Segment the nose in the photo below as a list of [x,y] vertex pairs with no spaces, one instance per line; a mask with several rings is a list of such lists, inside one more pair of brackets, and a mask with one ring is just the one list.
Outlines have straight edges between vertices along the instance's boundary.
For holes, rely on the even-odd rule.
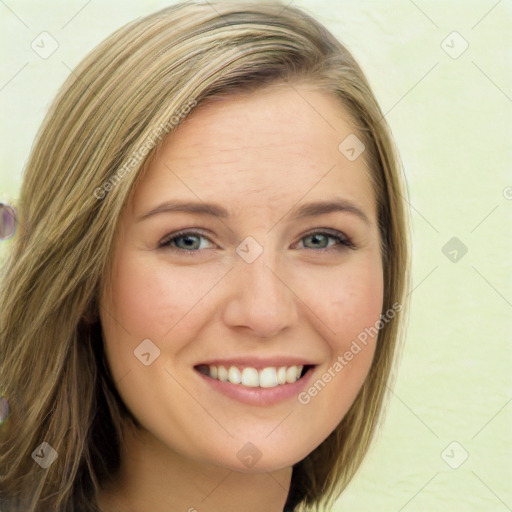
[[275,336],[281,331],[293,325],[298,320],[297,299],[293,292],[293,286],[287,280],[287,275],[278,264],[278,258],[270,249],[264,248],[263,252],[253,263],[248,263],[241,258],[237,258],[234,268],[229,277],[229,297],[223,313],[223,319],[226,325],[232,328],[244,329],[254,336],[264,338],[269,338]]

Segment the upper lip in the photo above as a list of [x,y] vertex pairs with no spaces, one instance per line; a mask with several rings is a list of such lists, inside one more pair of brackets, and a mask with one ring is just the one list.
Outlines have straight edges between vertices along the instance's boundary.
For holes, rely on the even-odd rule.
[[313,366],[316,364],[305,358],[297,357],[278,356],[271,358],[257,358],[252,356],[250,357],[240,357],[225,359],[212,359],[196,364],[195,366],[207,365],[210,366],[223,366],[228,368],[232,366],[243,367],[252,367],[256,369],[262,369],[268,367],[273,367],[308,366]]

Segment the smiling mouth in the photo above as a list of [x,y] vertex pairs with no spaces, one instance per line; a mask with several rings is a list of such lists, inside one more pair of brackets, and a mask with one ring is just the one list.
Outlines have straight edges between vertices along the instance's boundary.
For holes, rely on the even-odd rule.
[[202,374],[215,380],[226,382],[248,388],[273,388],[296,382],[305,376],[308,371],[315,367],[312,365],[298,365],[271,367],[266,367],[259,370],[253,367],[247,366],[245,367],[201,364],[194,367],[195,370]]

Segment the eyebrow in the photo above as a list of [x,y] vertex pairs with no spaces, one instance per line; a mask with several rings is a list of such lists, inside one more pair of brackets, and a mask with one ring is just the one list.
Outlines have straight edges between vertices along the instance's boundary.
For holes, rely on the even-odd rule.
[[[207,215],[219,218],[229,218],[230,214],[225,208],[215,203],[203,202],[179,201],[167,201],[136,218],[136,223],[140,222],[158,214],[173,212],[180,212]],[[329,201],[317,201],[304,204],[297,208],[291,210],[290,215],[296,219],[300,219],[317,216],[334,212],[343,212],[350,213],[358,217],[369,225],[371,224],[369,219],[362,209],[350,201],[343,199],[336,199]]]

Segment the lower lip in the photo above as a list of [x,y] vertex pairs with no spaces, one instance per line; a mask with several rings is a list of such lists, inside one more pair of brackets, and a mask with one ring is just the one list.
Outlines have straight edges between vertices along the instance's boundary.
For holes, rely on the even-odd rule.
[[203,379],[205,383],[216,391],[240,402],[252,405],[266,406],[273,405],[297,396],[307,385],[311,378],[314,368],[313,366],[306,372],[302,378],[293,383],[288,383],[271,388],[251,387],[247,387],[240,384],[233,384],[229,382],[225,382],[214,379],[198,371],[197,372]]

